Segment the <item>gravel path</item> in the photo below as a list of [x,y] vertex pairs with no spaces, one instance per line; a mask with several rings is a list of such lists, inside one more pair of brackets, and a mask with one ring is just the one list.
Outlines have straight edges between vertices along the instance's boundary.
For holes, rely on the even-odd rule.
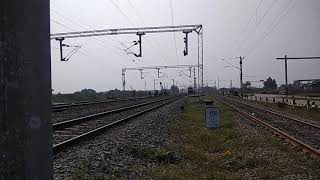
[[136,119],[129,122],[122,126],[116,127],[103,134],[80,145],[76,145],[54,156],[54,179],[76,179],[80,177],[100,179],[110,178],[133,179],[146,177],[145,170],[153,166],[158,162],[152,155],[162,151],[161,149],[173,143],[171,135],[169,130],[170,124],[177,120],[181,113],[180,111],[180,107],[184,102],[183,98],[166,106],[162,107],[157,110],[146,114]]

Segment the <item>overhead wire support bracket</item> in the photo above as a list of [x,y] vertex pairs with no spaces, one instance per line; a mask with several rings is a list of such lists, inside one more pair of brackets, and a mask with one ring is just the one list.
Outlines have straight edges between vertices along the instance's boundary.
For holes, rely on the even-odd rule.
[[188,34],[192,32],[192,30],[184,30],[183,32],[185,35],[184,39],[185,47],[184,51],[183,52],[184,56],[188,55]]
[[[173,65],[169,66],[154,66],[144,67],[126,68],[122,68],[122,80],[123,90],[125,90],[126,83],[125,72],[129,70],[132,71],[140,71],[141,80],[142,79],[144,79],[142,70],[157,70],[158,79],[159,78],[161,78],[160,73],[160,69],[173,69],[186,68],[190,70],[199,66],[200,65]],[[191,71],[190,72],[191,74]]]
[[[59,38],[55,38],[55,40],[59,41],[60,58],[61,61],[67,61],[82,47],[80,46],[71,46],[67,44],[65,44],[62,42],[66,39],[63,37],[57,37]],[[68,55],[64,57],[63,54],[63,47],[74,47],[74,48]]]
[[140,71],[141,79],[144,79],[143,74],[143,70],[141,68]]
[[[201,71],[201,83],[203,87],[203,70],[204,72],[203,64],[204,66],[203,59],[203,27],[200,23],[195,25],[190,25],[168,26],[155,26],[151,27],[133,28],[106,29],[99,30],[81,31],[70,32],[60,33],[51,34],[49,39],[61,40],[60,45],[64,39],[71,38],[90,37],[97,36],[116,35],[135,34],[139,36],[139,54],[135,54],[134,52],[129,52],[137,57],[142,57],[142,35],[160,33],[184,32],[191,32],[195,31],[198,34],[198,76],[200,76],[200,69]],[[184,51],[184,55],[188,55],[188,38],[186,33],[185,43],[186,41],[186,47]],[[64,60],[62,56],[61,53],[61,60]],[[62,54],[62,47],[62,45],[60,48]],[[201,36],[201,43],[199,40]],[[200,80],[200,77],[197,78]]]
[[160,68],[157,68],[158,79],[159,77],[160,79]]
[[59,41],[60,56],[60,60],[63,61],[65,61],[63,57],[63,51],[62,47],[64,46],[63,41],[66,39],[63,37],[58,37],[54,39],[58,41]]
[[135,56],[138,57],[142,57],[142,36],[146,34],[143,32],[137,32],[137,34],[139,37],[138,43],[139,45],[139,54],[134,53]]

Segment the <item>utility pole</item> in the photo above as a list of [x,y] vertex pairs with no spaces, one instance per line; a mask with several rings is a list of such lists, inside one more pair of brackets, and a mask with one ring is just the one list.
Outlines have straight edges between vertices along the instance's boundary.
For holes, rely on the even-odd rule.
[[284,58],[275,58],[278,60],[284,60],[285,62],[285,80],[286,88],[285,92],[286,90],[286,95],[288,95],[288,80],[287,65],[287,60],[317,60],[315,59],[319,60],[320,58],[320,57],[292,57],[288,58],[286,54]]
[[172,93],[175,94],[174,90],[175,82],[174,84],[174,79],[172,79],[173,84],[172,87]]
[[123,91],[125,91],[126,82],[125,79],[125,69],[122,69],[122,81]]
[[202,78],[202,84],[201,82],[202,86],[203,89],[204,85],[204,81],[203,83],[204,77],[204,60],[203,55],[204,57],[203,52],[203,48],[204,50],[203,45],[204,47],[203,40],[203,30],[202,28],[201,35],[201,62],[202,72],[201,70]]
[[154,93],[156,89],[155,86],[155,82],[156,80],[154,78]]
[[287,70],[287,55],[285,55],[285,83],[286,85],[285,90],[285,94],[288,95],[288,83]]
[[196,69],[194,67],[194,93],[197,93],[195,92],[196,90]]
[[241,94],[240,92],[241,96],[241,99],[243,99],[243,72],[242,68],[243,60],[244,58],[240,56],[239,59],[240,57],[240,90]]
[[218,77],[218,86],[217,87],[219,91],[219,82],[220,84],[219,75]]
[[0,179],[53,179],[53,164],[51,106],[52,101],[50,49],[50,31],[49,0],[34,0],[31,2],[28,0],[0,0],[0,40],[1,44],[0,53],[0,130],[1,137],[0,144]]
[[200,32],[196,33],[198,34],[198,82],[197,86],[198,84],[197,88],[198,92],[197,93],[199,96],[200,92]]

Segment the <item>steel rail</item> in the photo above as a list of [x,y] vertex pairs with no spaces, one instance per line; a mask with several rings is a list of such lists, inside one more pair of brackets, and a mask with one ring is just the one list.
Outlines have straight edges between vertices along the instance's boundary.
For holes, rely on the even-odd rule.
[[243,102],[236,100],[231,99],[229,98],[225,98],[227,99],[238,102],[239,103],[249,106],[253,108],[255,108],[269,113],[289,119],[300,123],[306,125],[319,129],[320,129],[320,126],[307,122],[291,117],[287,116],[288,115],[281,114],[277,112],[273,111],[269,109],[264,109],[260,107],[256,106]]
[[103,112],[90,115],[85,116],[78,118],[73,119],[60,122],[53,124],[53,130],[58,130],[56,129],[64,128],[68,126],[72,125],[76,123],[80,123],[86,121],[97,118],[113,113],[121,112],[127,110],[139,107],[146,105],[153,104],[151,103],[161,102],[173,98],[171,97],[169,98],[168,98],[157,100],[146,102],[129,106],[116,109]]
[[292,144],[294,145],[298,145],[304,149],[309,152],[315,157],[316,157],[320,158],[320,151],[308,145],[297,139],[282,131],[265,122],[246,112],[223,100],[219,98],[215,98],[217,99],[223,103],[231,107],[236,110],[240,113],[244,115],[250,119],[256,122],[261,124],[272,131],[274,133],[285,138],[286,139]]
[[70,109],[76,107],[88,105],[100,104],[116,102],[131,101],[131,100],[144,99],[149,97],[138,97],[140,98],[135,98],[121,99],[105,100],[96,101],[86,102],[82,102],[74,103],[59,105],[53,105],[52,107],[52,111],[55,112],[59,112],[61,111]]
[[113,122],[106,125],[100,127],[96,129],[80,135],[73,138],[67,140],[63,142],[53,145],[53,150],[54,154],[55,154],[66,148],[71,146],[78,142],[99,134],[110,128],[114,127],[120,124],[149,112],[158,108],[182,98],[183,97],[174,97],[169,101],[165,102],[150,108],[139,112],[129,116]]

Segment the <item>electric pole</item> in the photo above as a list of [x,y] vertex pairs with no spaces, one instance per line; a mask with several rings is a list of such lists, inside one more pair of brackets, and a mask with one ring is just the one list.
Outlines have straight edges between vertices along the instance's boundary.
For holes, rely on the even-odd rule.
[[175,87],[174,79],[172,79],[173,84],[172,87],[172,93],[175,94],[174,89],[175,89],[174,85]]
[[239,59],[240,57],[240,89],[241,99],[243,99],[243,73],[242,68],[243,60],[244,58],[240,56]]
[[196,93],[196,69],[194,67],[194,93]]
[[285,90],[287,96],[288,94],[288,79],[287,64],[287,60],[319,60],[320,58],[320,57],[290,57],[288,58],[286,54],[284,58],[275,58],[278,60],[284,60],[285,62],[285,82],[286,86]]
[[218,86],[217,87],[219,92],[219,82],[220,84],[219,75],[218,77]]
[[285,55],[285,85],[286,83],[285,92],[287,96],[288,94],[288,82],[287,69],[287,55]]

